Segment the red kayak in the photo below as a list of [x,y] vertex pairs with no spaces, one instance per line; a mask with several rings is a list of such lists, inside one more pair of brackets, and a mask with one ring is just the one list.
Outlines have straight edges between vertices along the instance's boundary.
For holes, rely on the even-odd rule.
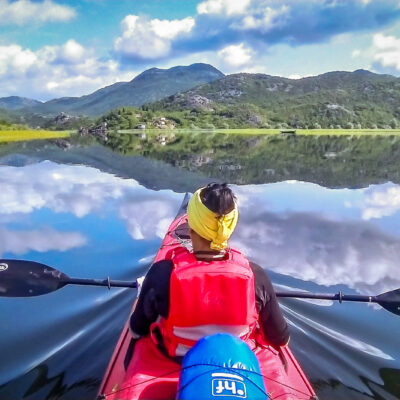
[[[117,400],[131,400],[135,399],[148,400],[175,400],[176,396],[181,369],[181,365],[163,355],[149,337],[141,338],[135,345],[133,354],[129,356],[129,347],[131,340],[128,321],[125,326],[115,349],[101,384],[98,399]],[[261,343],[254,351],[259,363],[269,399],[291,400],[295,399],[310,400],[317,399],[314,390],[288,346],[278,351],[265,343]],[[156,256],[155,261],[164,259],[167,252],[175,246],[181,246],[190,241],[186,213],[188,196],[186,196],[177,217],[171,224],[160,248]]]

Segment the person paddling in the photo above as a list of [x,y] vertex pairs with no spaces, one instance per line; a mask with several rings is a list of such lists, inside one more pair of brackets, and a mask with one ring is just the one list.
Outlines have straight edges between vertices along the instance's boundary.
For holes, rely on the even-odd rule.
[[171,357],[182,357],[201,337],[219,332],[230,333],[240,337],[252,347],[255,339],[260,333],[271,346],[278,347],[286,345],[289,340],[289,330],[280,308],[271,282],[264,270],[259,265],[248,261],[246,257],[235,249],[229,247],[228,241],[235,229],[238,219],[238,208],[234,194],[226,184],[213,183],[196,191],[188,203],[187,218],[193,250],[190,251],[181,245],[163,260],[153,264],[146,276],[134,311],[130,320],[130,327],[134,339],[149,335],[162,351]]

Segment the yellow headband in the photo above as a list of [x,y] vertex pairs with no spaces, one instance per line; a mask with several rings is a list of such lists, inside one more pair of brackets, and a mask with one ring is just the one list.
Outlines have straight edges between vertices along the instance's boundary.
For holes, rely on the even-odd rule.
[[238,218],[238,211],[236,203],[235,208],[227,214],[223,215],[219,215],[213,212],[203,204],[200,197],[200,193],[203,188],[199,188],[194,194],[189,201],[187,210],[189,226],[199,235],[205,239],[211,241],[210,248],[216,250],[224,250],[227,246],[227,241],[232,234],[236,226]]

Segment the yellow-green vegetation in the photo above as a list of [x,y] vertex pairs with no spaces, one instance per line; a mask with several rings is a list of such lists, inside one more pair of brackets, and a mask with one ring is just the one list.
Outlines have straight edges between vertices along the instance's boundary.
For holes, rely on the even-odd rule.
[[48,139],[70,137],[70,131],[56,131],[34,130],[0,130],[0,142],[7,142],[24,141],[33,140]]
[[312,135],[316,136],[323,135],[332,135],[336,136],[349,135],[354,135],[358,136],[371,135],[373,136],[378,135],[400,135],[400,130],[392,129],[310,129],[308,130],[304,129],[296,130],[296,134],[303,135]]
[[400,130],[394,129],[293,129],[287,128],[289,129],[134,129],[118,130],[118,133],[132,133],[136,134],[140,133],[154,135],[152,134],[164,135],[168,136],[172,132],[178,133],[193,132],[207,132],[242,135],[272,135],[283,134],[293,132],[297,135],[318,136],[330,136],[328,135],[337,136],[384,136],[393,135],[400,136]]
[[295,132],[296,135],[305,135],[320,136],[331,135],[335,136],[352,135],[360,136],[371,135],[373,136],[378,135],[400,135],[400,130],[388,129],[219,129],[215,132],[225,133],[242,134],[260,135],[277,134]]

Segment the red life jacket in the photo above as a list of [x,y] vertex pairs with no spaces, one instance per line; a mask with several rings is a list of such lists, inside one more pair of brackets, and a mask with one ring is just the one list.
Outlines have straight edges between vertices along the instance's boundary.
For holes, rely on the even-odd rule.
[[170,356],[182,356],[203,336],[221,332],[230,333],[247,340],[254,331],[258,320],[255,298],[254,275],[247,259],[238,251],[232,249],[228,252],[227,259],[219,261],[214,260],[210,262],[197,260],[194,255],[182,247],[173,250],[171,256],[174,265],[170,280],[170,290],[169,313],[166,319],[161,317],[151,327],[152,336],[157,343],[156,328],[161,334],[163,344]]

